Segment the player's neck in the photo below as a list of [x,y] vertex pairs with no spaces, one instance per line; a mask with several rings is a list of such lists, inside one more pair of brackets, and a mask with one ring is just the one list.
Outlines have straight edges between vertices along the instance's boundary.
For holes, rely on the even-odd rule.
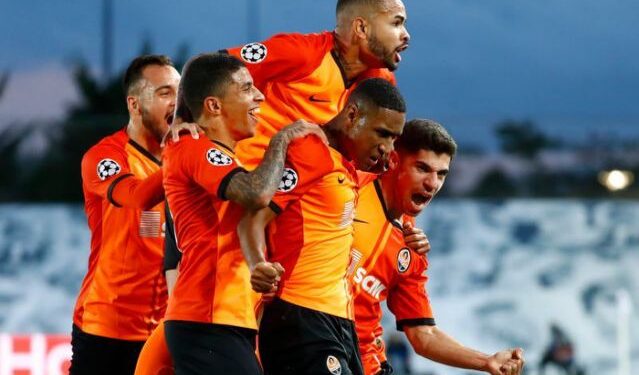
[[346,139],[345,141],[344,132],[340,124],[339,115],[338,115],[325,124],[322,128],[327,138],[330,147],[336,150],[342,154],[346,158],[350,160],[350,156],[348,152],[348,145]]
[[340,64],[346,76],[347,81],[351,81],[369,68],[360,58],[359,51],[359,47],[346,37],[335,31],[335,51]]
[[126,131],[130,139],[139,145],[147,151],[156,158],[159,159],[161,158],[161,149],[160,142],[155,135],[150,132],[142,123],[138,123],[133,120],[130,120],[127,126]]
[[207,138],[212,141],[215,141],[221,143],[234,150],[237,142],[233,137],[228,127],[224,122],[213,119],[203,122],[199,124]]
[[396,220],[401,220],[403,214],[400,209],[397,208],[397,202],[394,201],[394,196],[395,186],[394,181],[396,181],[396,176],[391,173],[387,172],[381,176],[378,180],[381,187],[382,196],[383,202],[387,210],[387,213],[390,218]]

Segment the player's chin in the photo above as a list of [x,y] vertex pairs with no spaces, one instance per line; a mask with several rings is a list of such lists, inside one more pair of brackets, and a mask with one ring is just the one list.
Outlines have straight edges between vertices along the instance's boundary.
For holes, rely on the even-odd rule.
[[399,67],[399,63],[401,60],[396,59],[395,54],[394,52],[391,56],[388,57],[384,60],[384,64],[386,68],[390,71],[394,71]]

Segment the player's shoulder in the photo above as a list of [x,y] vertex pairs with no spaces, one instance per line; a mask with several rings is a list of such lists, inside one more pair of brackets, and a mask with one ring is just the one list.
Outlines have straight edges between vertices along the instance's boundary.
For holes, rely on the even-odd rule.
[[126,153],[125,148],[129,138],[124,129],[123,129],[103,138],[97,143],[89,148],[84,154],[82,160],[83,163],[101,158],[118,158],[124,156]]
[[278,41],[287,42],[293,44],[297,44],[303,47],[318,47],[325,46],[323,47],[333,48],[334,38],[333,33],[326,31],[322,32],[314,33],[279,33],[272,36],[271,41]]
[[303,157],[307,160],[309,156],[313,156],[313,160],[319,161],[321,157],[325,156],[329,154],[329,146],[325,143],[317,136],[313,134],[310,134],[304,137],[296,139],[290,142],[287,152],[287,157]]

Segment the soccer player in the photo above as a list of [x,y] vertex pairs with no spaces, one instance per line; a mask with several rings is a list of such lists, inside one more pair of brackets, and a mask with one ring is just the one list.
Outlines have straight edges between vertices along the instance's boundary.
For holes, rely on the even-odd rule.
[[257,87],[264,93],[266,99],[260,114],[255,136],[238,143],[236,151],[238,157],[247,168],[252,168],[259,162],[272,135],[283,126],[301,118],[313,123],[324,124],[333,118],[343,107],[350,93],[357,83],[366,78],[379,77],[395,82],[393,72],[401,61],[400,53],[407,48],[410,37],[405,26],[406,10],[401,0],[338,0],[336,10],[336,26],[334,31],[314,34],[278,34],[265,41],[228,49],[227,52],[245,61]]
[[425,287],[427,263],[426,258],[413,252],[405,246],[402,227],[424,209],[442,187],[449,170],[451,160],[456,152],[456,143],[442,126],[432,120],[411,120],[405,125],[403,133],[395,143],[395,151],[391,154],[388,171],[375,180],[361,188],[354,224],[354,236],[349,273],[354,289],[355,318],[360,350],[366,375],[391,374],[391,368],[386,359],[381,324],[382,310],[380,303],[385,300],[396,318],[397,328],[405,333],[414,350],[420,355],[435,361],[457,367],[484,371],[494,375],[519,374],[523,365],[522,349],[511,349],[488,355],[463,346],[436,326]]
[[[288,150],[285,171],[276,194],[268,207],[258,211],[248,211],[238,227],[242,248],[251,272],[251,283],[255,291],[276,293],[274,299],[265,304],[260,324],[259,345],[260,356],[266,374],[362,374],[362,369],[357,348],[346,272],[352,240],[352,222],[360,181],[355,169],[371,170],[393,149],[393,142],[401,133],[404,123],[405,104],[399,91],[386,80],[376,78],[363,81],[352,93],[345,107],[337,116],[322,127],[329,141],[328,146],[310,137],[291,143]],[[269,222],[267,240],[263,230]],[[267,257],[262,254],[266,245]]]
[[124,76],[124,85],[130,120],[125,128],[103,139],[85,153],[82,162],[82,174],[85,208],[91,235],[91,247],[88,272],[84,279],[76,304],[73,318],[71,374],[133,374],[138,355],[144,342],[163,315],[166,307],[166,288],[162,272],[164,212],[162,202],[164,198],[160,165],[160,142],[172,120],[180,76],[167,56],[149,55],[133,59]]
[[319,126],[300,121],[284,128],[273,136],[262,161],[254,171],[248,173],[236,159],[233,150],[237,142],[253,134],[263,95],[254,85],[250,74],[241,61],[226,54],[202,54],[191,59],[184,68],[181,89],[185,105],[206,136],[197,140],[186,138],[177,143],[169,142],[163,154],[164,185],[169,206],[173,216],[177,245],[183,254],[179,269],[179,275],[171,296],[165,319],[166,340],[175,365],[175,374],[260,374],[261,370],[254,353],[257,324],[254,310],[258,295],[251,290],[249,270],[242,254],[236,229],[245,207],[251,209],[266,207],[277,188],[282,176],[288,143],[296,139],[312,139],[324,145],[325,138]]

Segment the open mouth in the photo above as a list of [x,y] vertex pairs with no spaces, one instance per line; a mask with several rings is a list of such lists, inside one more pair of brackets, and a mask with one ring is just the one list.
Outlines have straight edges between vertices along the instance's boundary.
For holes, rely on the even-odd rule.
[[401,57],[400,53],[407,49],[408,48],[408,44],[404,44],[396,49],[395,52],[395,62],[398,63],[401,61]]
[[427,204],[431,199],[433,197],[429,194],[415,193],[411,195],[411,199],[415,204],[419,206]]
[[255,120],[256,121],[258,120],[258,116],[257,116],[260,112],[260,108],[258,107],[251,109],[248,112],[249,116]]
[[174,116],[172,112],[171,114],[167,115],[166,120],[166,121],[168,125],[172,125],[174,118]]

